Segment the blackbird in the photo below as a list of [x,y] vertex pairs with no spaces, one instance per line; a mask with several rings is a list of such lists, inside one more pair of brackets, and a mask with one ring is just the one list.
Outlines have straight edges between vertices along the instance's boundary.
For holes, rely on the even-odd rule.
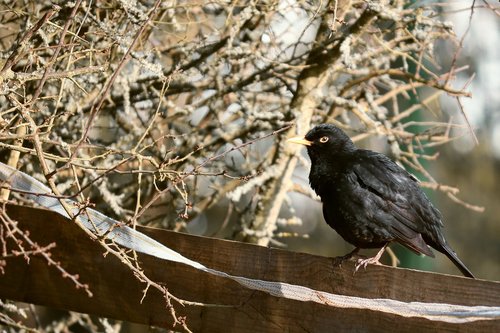
[[290,138],[289,142],[305,145],[311,160],[311,168],[309,176],[310,185],[321,198],[323,205],[323,214],[327,224],[335,230],[348,242],[357,248],[351,253],[357,252],[360,248],[382,248],[375,257],[358,261],[357,269],[370,263],[377,263],[389,243],[394,241],[417,253],[434,257],[431,247],[447,256],[465,276],[474,278],[473,274],[463,263],[448,244],[442,232],[443,225],[440,212],[434,207],[419,186],[417,179],[384,155],[373,151],[356,148],[347,134],[338,127],[328,124],[322,124],[313,128],[303,137]]

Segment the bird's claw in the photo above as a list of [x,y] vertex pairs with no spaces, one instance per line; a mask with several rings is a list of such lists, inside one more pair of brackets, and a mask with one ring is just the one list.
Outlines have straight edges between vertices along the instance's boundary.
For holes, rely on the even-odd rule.
[[381,265],[381,263],[379,261],[386,248],[388,244],[385,244],[378,252],[375,256],[370,258],[364,259],[359,259],[357,262],[354,273],[356,273],[360,267],[363,267],[365,269],[368,264],[372,264]]
[[379,263],[379,258],[373,257],[372,258],[360,259],[357,260],[357,264],[355,267],[355,272],[357,272],[358,271],[360,267],[363,267],[365,270],[367,266],[369,264],[381,265],[380,261]]

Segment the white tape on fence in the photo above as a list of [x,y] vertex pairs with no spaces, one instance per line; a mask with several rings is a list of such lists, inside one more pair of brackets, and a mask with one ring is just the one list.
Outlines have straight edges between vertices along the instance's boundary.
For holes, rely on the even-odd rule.
[[250,289],[262,291],[276,297],[281,297],[301,301],[309,301],[335,307],[361,309],[384,312],[405,317],[419,317],[431,320],[455,323],[461,323],[482,320],[500,319],[500,306],[470,306],[436,303],[404,302],[388,299],[371,299],[333,294],[287,283],[245,278],[241,276],[234,276],[227,273],[209,268],[195,261],[189,259],[149,237],[95,210],[87,208],[83,215],[72,200],[60,199],[43,194],[51,194],[51,190],[41,182],[26,174],[10,167],[0,162],[0,180],[10,185],[12,189],[28,193],[26,196],[37,204],[67,217],[70,217],[61,204],[60,200],[64,201],[74,208],[72,214],[76,215],[81,224],[93,233],[100,236],[104,235],[123,247],[166,260],[182,263],[208,273],[233,280]]

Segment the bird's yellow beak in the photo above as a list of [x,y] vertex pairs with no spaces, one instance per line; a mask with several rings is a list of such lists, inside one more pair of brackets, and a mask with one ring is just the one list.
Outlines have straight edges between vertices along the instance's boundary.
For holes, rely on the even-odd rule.
[[293,137],[289,139],[286,140],[287,142],[299,144],[307,146],[311,146],[312,145],[312,141],[307,140],[303,137],[297,136],[299,137]]

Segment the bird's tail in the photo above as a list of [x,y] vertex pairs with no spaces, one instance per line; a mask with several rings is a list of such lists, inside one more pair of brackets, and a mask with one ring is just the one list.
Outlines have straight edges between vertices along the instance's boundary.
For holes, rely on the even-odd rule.
[[445,254],[455,265],[462,273],[465,277],[475,278],[473,274],[458,257],[456,253],[453,250],[448,244],[446,244],[442,246],[442,250],[441,252]]

